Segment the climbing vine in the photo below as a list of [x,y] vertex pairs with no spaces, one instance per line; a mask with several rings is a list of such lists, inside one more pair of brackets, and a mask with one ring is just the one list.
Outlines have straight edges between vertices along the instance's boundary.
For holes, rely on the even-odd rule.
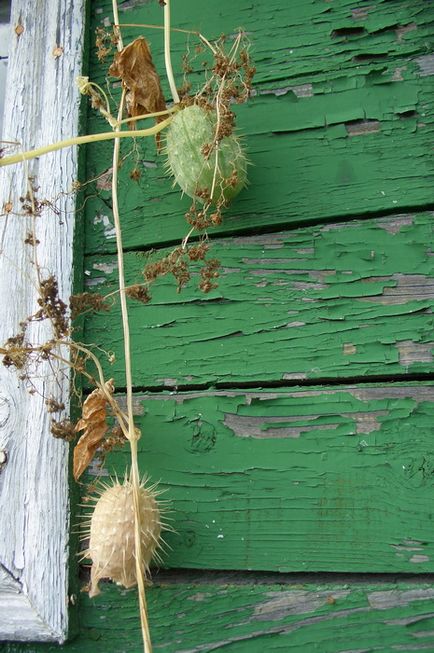
[[[170,107],[164,97],[159,74],[154,65],[148,41],[141,35],[124,46],[116,1],[114,0],[112,29],[98,28],[96,34],[97,59],[107,62],[109,78],[122,82],[119,104],[114,106],[111,93],[85,76],[77,80],[79,92],[88,97],[92,110],[99,112],[108,123],[111,131],[69,139],[34,150],[0,158],[0,166],[18,164],[60,148],[103,140],[113,140],[111,187],[119,274],[117,295],[121,306],[124,348],[126,411],[116,399],[114,379],[105,379],[100,357],[111,360],[111,354],[79,342],[74,331],[74,322],[89,311],[109,311],[115,297],[86,292],[77,293],[67,299],[60,297],[57,278],[39,264],[35,224],[47,206],[55,211],[55,204],[38,196],[37,179],[28,177],[27,192],[20,200],[22,214],[30,217],[32,226],[23,244],[32,250],[37,297],[35,310],[21,321],[18,332],[9,336],[0,349],[3,365],[16,371],[20,379],[33,392],[32,380],[41,362],[48,361],[68,367],[94,388],[81,404],[81,418],[75,423],[60,417],[65,411],[64,397],[50,396],[45,398],[47,412],[52,416],[51,431],[53,436],[73,443],[73,474],[78,482],[97,454],[101,456],[115,447],[129,444],[131,455],[130,469],[122,481],[115,478],[108,484],[98,483],[87,503],[90,507],[82,534],[86,543],[80,556],[92,561],[89,590],[91,597],[99,593],[98,584],[101,578],[108,578],[125,587],[138,586],[144,653],[151,653],[152,647],[147,615],[145,587],[151,561],[159,558],[162,530],[169,528],[157,487],[149,484],[138,463],[137,444],[142,435],[134,423],[133,406],[132,367],[127,298],[147,304],[152,298],[152,283],[162,275],[172,274],[178,293],[191,280],[190,262],[201,263],[198,286],[205,294],[217,286],[220,262],[209,254],[208,230],[222,222],[225,210],[247,183],[247,161],[243,146],[235,130],[235,115],[231,105],[248,100],[254,73],[246,36],[241,30],[230,40],[223,37],[212,43],[201,34],[190,32],[197,40],[195,55],[207,49],[213,62],[206,67],[200,83],[193,89],[189,79],[192,67],[188,51],[183,59],[183,84],[177,89],[171,63],[170,40],[170,0],[159,0],[164,16],[165,67],[172,98]],[[185,237],[169,254],[147,263],[143,269],[143,282],[127,287],[124,276],[122,229],[118,198],[118,171],[121,163],[120,148],[121,139],[137,140],[149,136],[155,137],[157,150],[167,172],[192,202],[184,217],[187,224]],[[42,342],[34,342],[28,328],[34,321],[48,324],[49,336]],[[155,125],[145,128],[139,127],[140,121],[154,119]],[[134,169],[131,184],[140,176],[140,169]],[[4,202],[4,217],[14,208]],[[77,182],[75,191],[83,186]]]

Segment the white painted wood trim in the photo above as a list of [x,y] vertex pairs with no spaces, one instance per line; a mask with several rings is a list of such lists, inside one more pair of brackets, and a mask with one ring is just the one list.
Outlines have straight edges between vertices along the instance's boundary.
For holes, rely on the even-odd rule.
[[[53,438],[49,431],[49,421],[42,396],[29,394],[14,372],[0,365],[0,451],[7,452],[7,461],[0,469],[0,640],[64,642],[67,634],[68,620],[68,564],[69,550],[68,451],[64,442]],[[3,140],[19,142],[25,151],[75,135],[78,129],[79,98],[74,79],[81,74],[85,0],[12,0],[11,35]],[[28,163],[28,174],[35,177],[39,199],[55,200],[58,215],[47,207],[37,220],[38,258],[45,274],[55,274],[59,282],[60,296],[66,300],[71,294],[75,199],[73,195],[61,195],[77,177],[77,151],[70,147]],[[14,212],[21,212],[19,197],[26,195],[26,171],[22,164],[0,169],[0,241],[0,343],[17,332],[19,321],[36,309],[30,248],[23,243],[31,219],[11,214],[4,216],[4,205],[11,201]],[[36,388],[46,396],[58,393],[47,365],[35,381]],[[44,326],[38,322],[30,335],[33,340],[44,340]],[[61,383],[68,399],[69,381],[65,376]],[[13,28],[22,24],[23,32],[18,35]]]

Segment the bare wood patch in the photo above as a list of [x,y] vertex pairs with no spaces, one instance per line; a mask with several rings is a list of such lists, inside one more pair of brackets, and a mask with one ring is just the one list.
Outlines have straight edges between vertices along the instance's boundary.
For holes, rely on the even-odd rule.
[[429,363],[433,361],[433,354],[434,342],[424,343],[419,343],[409,340],[396,342],[396,346],[399,352],[399,361],[402,366],[408,366],[417,363]]
[[366,135],[374,133],[377,133],[381,131],[381,125],[380,121],[376,120],[358,120],[354,121],[345,123],[345,127],[347,131],[349,136],[355,136]]

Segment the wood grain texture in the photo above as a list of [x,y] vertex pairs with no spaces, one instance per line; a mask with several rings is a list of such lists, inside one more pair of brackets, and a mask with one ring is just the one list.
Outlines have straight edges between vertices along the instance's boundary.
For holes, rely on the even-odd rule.
[[[165,535],[170,548],[163,563],[172,568],[243,569],[286,571],[397,572],[434,572],[433,485],[432,423],[434,415],[434,384],[393,384],[267,391],[232,391],[136,395],[137,424],[144,435],[139,444],[141,469],[168,490],[164,497],[172,502],[170,515],[175,532]],[[119,450],[110,455],[102,475],[115,472],[122,476],[128,464],[128,450]],[[95,466],[93,473],[100,474],[101,470]]]
[[[177,294],[173,277],[164,278],[152,286],[153,300],[149,305],[130,302],[134,381],[138,387],[174,386],[207,383],[257,383],[301,379],[359,377],[373,374],[403,376],[409,373],[432,372],[434,276],[432,261],[432,212],[427,212],[299,229],[290,231],[213,241],[210,255],[221,260],[222,270],[217,289],[206,295],[197,290],[197,272],[188,288]],[[116,385],[123,384],[122,348],[119,311],[116,305],[108,319],[106,313],[87,317],[85,342],[104,344],[116,354],[114,366],[106,365],[107,378],[114,376]],[[88,257],[85,263],[89,289],[104,293],[112,291],[117,279],[116,261],[112,256]],[[128,283],[140,282],[142,270],[148,259],[141,253],[128,253],[126,257]]]
[[[319,0],[282,3],[278,0],[256,4],[246,0],[231,4],[229,10],[195,0],[187,0],[172,9],[174,27],[199,29],[211,39],[241,26],[248,32],[257,69],[255,94],[247,104],[237,108],[238,122],[252,165],[249,169],[250,186],[238,197],[230,209],[219,233],[250,231],[258,227],[295,224],[340,216],[352,216],[432,204],[433,169],[430,148],[433,138],[432,76],[434,72],[431,35],[434,21],[431,4],[405,0],[395,3],[378,0],[359,10],[348,0],[330,5]],[[144,139],[132,154],[131,144],[123,143],[123,154],[130,152],[120,176],[120,201],[125,246],[129,248],[161,244],[181,238],[188,229],[183,216],[190,204],[163,174],[164,156],[157,156],[152,139]],[[88,187],[87,218],[87,248],[89,252],[114,251],[114,239],[108,182],[111,145],[103,142],[88,149],[88,180],[106,171],[106,176]],[[121,9],[121,21],[131,23],[162,23],[162,12],[157,3],[126,3]],[[124,28],[127,40],[143,32],[151,42],[153,55],[160,74],[164,77],[161,33],[155,30]],[[110,19],[111,3],[107,0],[94,0],[92,26],[101,26]],[[173,33],[174,61],[179,86],[182,82],[180,59],[188,37]],[[92,77],[105,85],[105,67],[93,57],[90,70]],[[94,112],[87,123],[89,132],[107,128]],[[200,64],[207,55],[203,52],[194,63],[193,83],[198,84]],[[129,176],[135,166],[141,170],[141,179],[135,184]],[[194,37],[189,38],[190,50],[194,51]]]
[[[69,378],[53,379],[52,368],[47,363],[38,369],[38,377],[33,380],[36,395],[32,397],[13,372],[0,365],[0,449],[7,453],[7,462],[0,470],[0,639],[64,641],[68,626],[68,538],[69,534],[68,455],[67,445],[50,435],[50,420],[45,407],[45,398],[62,389],[67,404],[69,389]],[[11,41],[3,138],[26,150],[77,134],[79,102],[75,88],[75,77],[80,73],[83,36],[84,3],[80,0],[61,0],[30,2],[16,0],[12,3],[11,24]],[[0,169],[1,248],[0,263],[1,343],[17,333],[19,322],[36,311],[35,275],[31,248],[23,242],[33,225],[19,198],[25,197],[28,189],[27,175],[33,177],[39,200],[49,200],[54,203],[45,207],[36,222],[37,252],[44,279],[47,273],[57,275],[61,297],[70,297],[72,281],[72,249],[75,221],[75,202],[73,197],[60,194],[70,188],[77,175],[77,159],[75,151],[59,151],[25,167],[20,165]],[[48,333],[41,323],[33,323],[27,333],[32,342],[44,342]],[[8,216],[4,213],[6,202],[13,207]],[[52,50],[58,46],[64,49],[56,57]]]
[[[260,653],[264,651],[300,653],[389,653],[417,651],[432,651],[434,647],[434,586],[426,581],[418,584],[407,582],[354,581],[351,585],[344,581],[334,583],[305,581],[253,579],[247,577],[243,580],[232,580],[162,581],[148,591],[151,630],[155,650],[164,653],[206,653],[229,650],[234,653]],[[140,648],[140,632],[135,615],[136,596],[134,591],[121,591],[113,586],[105,585],[101,596],[93,602],[83,596],[81,600],[82,631],[80,637],[61,648],[66,653],[105,653],[110,650],[120,653],[136,653]],[[1,653],[53,653],[59,649],[54,646],[32,645],[0,645]]]

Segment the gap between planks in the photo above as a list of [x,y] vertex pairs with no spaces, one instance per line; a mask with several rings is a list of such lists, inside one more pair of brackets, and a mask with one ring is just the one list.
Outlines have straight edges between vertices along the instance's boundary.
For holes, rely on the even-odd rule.
[[[273,585],[306,585],[310,584],[321,585],[333,584],[340,585],[361,585],[405,583],[417,585],[434,583],[434,573],[415,574],[403,573],[372,573],[330,572],[297,572],[293,573],[250,570],[237,570],[233,571],[223,570],[173,568],[166,570],[151,570],[151,581],[155,586],[164,585],[194,584],[231,585],[250,585],[254,584]],[[81,580],[86,581],[90,572],[90,568],[84,564],[80,569]]]
[[289,585],[296,584],[307,584],[311,583],[318,584],[370,584],[374,583],[385,584],[400,582],[419,584],[426,583],[434,583],[434,573],[419,574],[397,573],[355,573],[321,572],[293,573],[247,571],[193,570],[178,568],[167,570],[161,570],[152,574],[152,579],[155,584],[197,583],[228,584],[240,585],[256,583]]
[[[136,385],[133,389],[135,394],[148,393],[175,392],[193,392],[227,390],[240,391],[244,390],[275,389],[300,389],[318,386],[325,387],[382,384],[389,384],[430,383],[434,382],[434,372],[425,373],[394,375],[376,375],[348,377],[328,377],[309,379],[286,379],[271,381],[263,381],[259,380],[244,382],[223,382],[195,384],[167,384],[155,386],[142,386]],[[117,394],[125,394],[127,389],[123,386],[119,386],[115,389]],[[85,394],[89,393],[92,389],[85,389]]]
[[[425,212],[434,211],[434,202],[423,205],[413,206],[403,206],[361,213],[296,220],[289,222],[284,221],[262,226],[254,225],[250,227],[223,227],[209,232],[208,237],[210,241],[231,237],[246,237],[258,235],[278,233],[283,230],[290,232],[305,228],[331,224],[345,224],[357,221],[367,221],[381,218],[406,214],[418,215]],[[181,245],[178,238],[162,242],[150,243],[145,246],[124,247],[123,251],[127,253],[156,251]],[[113,257],[115,250],[108,246],[107,250],[101,251],[87,250],[85,256]],[[199,233],[191,236],[188,242],[197,242],[203,234]]]

